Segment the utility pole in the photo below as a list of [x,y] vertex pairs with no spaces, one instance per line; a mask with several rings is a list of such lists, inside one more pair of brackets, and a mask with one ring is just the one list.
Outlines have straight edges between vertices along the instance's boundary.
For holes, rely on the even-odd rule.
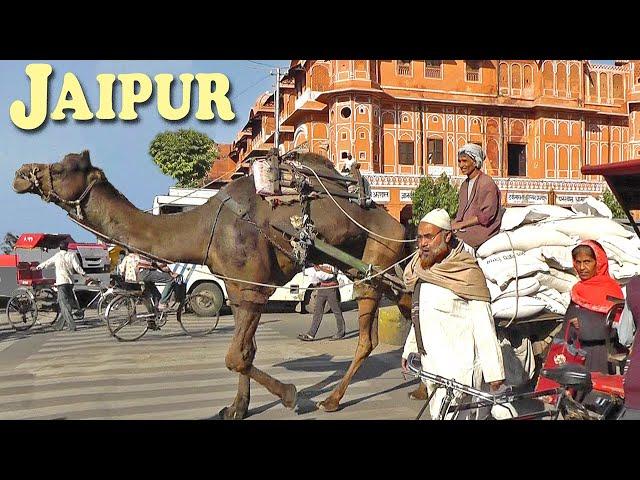
[[[275,73],[276,77],[275,94],[275,125],[274,148],[279,151],[279,131],[280,133],[279,124],[279,112],[280,94],[280,90],[279,85],[281,77],[280,76],[280,67],[277,67]],[[271,75],[275,74],[272,70]]]

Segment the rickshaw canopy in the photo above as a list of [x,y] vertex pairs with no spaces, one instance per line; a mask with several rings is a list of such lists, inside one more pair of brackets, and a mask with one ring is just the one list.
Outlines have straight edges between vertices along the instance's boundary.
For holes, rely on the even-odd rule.
[[581,169],[582,174],[587,175],[599,175],[603,176],[612,192],[624,210],[636,233],[640,238],[640,230],[635,220],[629,211],[634,210],[640,210],[640,159],[601,165],[584,165]]
[[23,233],[18,239],[14,247],[16,249],[20,248],[25,249],[45,248],[50,249],[54,249],[58,248],[61,241],[66,241],[69,243],[75,243],[74,239],[68,234],[57,234],[35,233]]

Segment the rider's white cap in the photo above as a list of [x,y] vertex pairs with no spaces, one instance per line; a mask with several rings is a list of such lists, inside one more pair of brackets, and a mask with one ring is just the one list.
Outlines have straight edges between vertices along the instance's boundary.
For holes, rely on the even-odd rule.
[[451,221],[449,215],[446,210],[440,208],[432,210],[428,213],[421,219],[420,223],[424,222],[432,224],[441,228],[445,230],[451,230]]

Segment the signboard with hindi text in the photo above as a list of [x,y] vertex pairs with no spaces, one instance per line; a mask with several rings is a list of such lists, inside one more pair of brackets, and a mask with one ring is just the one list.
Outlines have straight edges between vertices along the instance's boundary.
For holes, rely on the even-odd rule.
[[388,190],[372,190],[371,193],[371,199],[377,203],[388,203],[390,200],[390,191]]
[[588,195],[564,194],[556,193],[555,202],[558,205],[571,205],[582,202],[586,199]]
[[514,192],[507,192],[507,204],[512,205],[520,205],[543,204],[548,204],[549,200],[549,196],[548,193],[536,193]]
[[413,192],[413,190],[400,190],[400,201],[406,203],[412,203],[412,199],[411,196]]

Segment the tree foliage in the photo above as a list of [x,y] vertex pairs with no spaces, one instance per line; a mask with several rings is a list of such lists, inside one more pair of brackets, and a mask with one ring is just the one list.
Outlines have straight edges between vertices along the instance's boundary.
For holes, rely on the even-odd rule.
[[7,232],[4,237],[3,242],[0,246],[0,250],[5,254],[11,254],[15,245],[19,237],[12,233]]
[[430,211],[437,208],[442,208],[446,210],[452,218],[457,214],[458,204],[458,192],[455,186],[451,184],[448,176],[443,172],[436,180],[429,176],[422,178],[419,185],[412,194],[413,210],[412,224],[418,225],[420,219]]
[[163,173],[176,179],[178,187],[195,187],[201,179],[205,177],[210,169],[213,162],[218,157],[219,153],[215,142],[205,134],[196,131],[192,129],[181,129],[177,131],[169,131],[158,134],[150,144],[149,152],[155,164],[159,166]]
[[604,192],[603,197],[603,201],[611,211],[613,215],[613,218],[627,218],[624,210],[615,197],[611,191],[607,188]]

